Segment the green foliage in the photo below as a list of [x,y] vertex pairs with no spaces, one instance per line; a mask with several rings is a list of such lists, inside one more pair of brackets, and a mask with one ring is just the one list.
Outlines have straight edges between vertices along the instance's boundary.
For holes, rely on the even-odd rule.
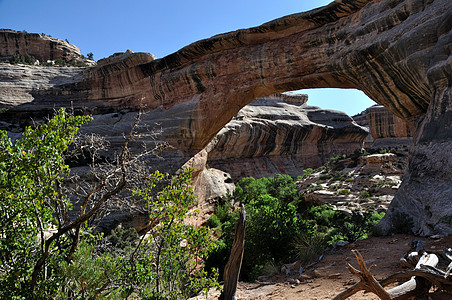
[[[120,259],[107,253],[100,255],[96,255],[94,246],[89,244],[84,240],[79,246],[77,251],[74,255],[73,259],[69,264],[66,260],[61,262],[58,269],[57,296],[54,298],[61,299],[87,299],[104,298],[102,295],[105,287],[110,285],[109,280],[116,277],[116,273],[120,267]],[[108,299],[121,299],[121,287],[108,290]]]
[[350,189],[339,189],[338,192],[339,195],[349,195],[351,193]]
[[308,210],[306,216],[313,228],[317,230],[329,234],[329,244],[339,241],[347,241],[352,242],[366,238],[371,234],[374,226],[380,221],[384,214],[385,213],[367,212],[362,213],[354,210],[350,215],[343,212],[334,210],[330,205],[323,205],[321,206],[314,206]]
[[371,197],[371,193],[370,195],[369,191],[365,190],[361,190],[360,194],[360,198],[367,198]]
[[[90,117],[76,117],[68,115],[61,109],[48,123],[33,129],[29,127],[24,130],[24,138],[18,140],[14,143],[9,139],[5,131],[0,131],[0,196],[1,200],[0,205],[0,253],[0,299],[13,295],[26,297],[30,292],[30,277],[34,267],[43,250],[44,232],[58,225],[58,221],[53,210],[60,205],[72,206],[67,198],[57,193],[57,187],[60,180],[69,173],[69,168],[64,162],[63,153],[72,142],[80,125],[88,121]],[[55,248],[55,252],[61,252],[61,249]],[[54,263],[58,264],[58,259],[55,259]],[[50,264],[48,268],[55,267]]]
[[269,195],[265,194],[260,196],[246,206],[247,216],[247,224],[245,252],[242,268],[244,274],[250,274],[250,279],[257,275],[267,262],[273,260],[277,262],[287,260],[291,255],[291,240],[296,236],[304,229],[303,224],[297,216],[297,209],[293,204],[284,202]]
[[60,58],[58,58],[54,60],[55,64],[55,65],[62,66],[66,66],[67,64],[67,63],[64,59]]
[[[151,175],[146,188],[136,190],[135,197],[147,200],[150,219],[148,237],[144,236],[139,237],[133,228],[116,227],[107,237],[94,231],[87,222],[75,223],[84,215],[80,214],[74,222],[61,216],[61,209],[71,213],[72,204],[68,196],[61,193],[62,180],[70,171],[64,160],[64,153],[74,140],[80,126],[90,120],[90,117],[68,115],[64,110],[60,110],[49,122],[34,129],[26,127],[23,138],[13,143],[4,131],[0,131],[0,206],[0,293],[0,299],[123,299],[131,296],[146,299],[173,299],[186,298],[215,284],[216,271],[209,276],[204,269],[204,257],[214,249],[215,245],[207,228],[197,228],[184,222],[190,207],[194,206],[196,201],[190,185],[191,173],[185,172],[172,178],[167,174],[156,172]],[[169,182],[158,194],[152,192],[155,186]]]
[[158,182],[168,179],[168,175],[157,171],[151,176],[146,189],[137,189],[135,193],[148,201],[150,216],[150,224],[158,224],[149,233],[151,237],[143,241],[145,245],[142,249],[136,264],[132,265],[128,274],[137,280],[137,285],[141,287],[138,293],[141,297],[159,297],[169,299],[186,298],[201,290],[207,291],[216,281],[217,272],[208,276],[205,270],[203,261],[207,254],[213,250],[215,245],[207,228],[189,225],[184,222],[190,207],[194,206],[196,201],[193,191],[190,187],[191,172],[187,171],[172,179],[169,185],[165,186],[156,199],[152,196],[153,190]]
[[306,176],[309,176],[313,174],[314,172],[315,171],[311,168],[308,168],[303,170],[303,174]]
[[[247,178],[237,184],[240,193],[238,199],[250,201],[246,204],[247,218],[247,226],[244,259],[242,265],[241,276],[242,280],[252,280],[267,270],[269,265],[279,265],[298,258],[305,264],[313,261],[321,254],[328,245],[338,241],[355,241],[369,236],[372,232],[373,227],[381,218],[384,214],[354,212],[350,215],[334,210],[330,205],[314,206],[309,206],[301,201],[290,201],[287,195],[292,186],[290,180],[281,180],[277,181],[273,178],[257,179]],[[233,226],[225,226],[226,215],[227,209],[219,208],[209,221],[210,225],[222,229],[215,252],[211,253],[207,262],[209,266],[220,266],[225,264],[232,245],[234,230]],[[282,189],[283,184],[289,185]]]
[[139,236],[134,227],[126,228],[120,225],[111,231],[111,234],[106,237],[106,241],[111,245],[108,246],[112,247],[113,251],[127,253],[134,249],[137,245],[139,241]]
[[251,177],[244,178],[239,181],[234,192],[234,196],[236,201],[246,204],[257,200],[259,196],[267,194],[285,203],[292,203],[294,204],[300,202],[301,198],[301,194],[297,191],[296,183],[292,177],[288,175],[277,174],[274,178],[263,178],[255,179]]
[[88,52],[90,53],[87,53],[87,58],[91,60],[94,60],[94,54],[92,52]]
[[32,56],[23,56],[19,54],[15,53],[8,61],[9,63],[14,64],[23,64],[32,65],[36,62],[36,58]]
[[[244,279],[254,279],[269,261],[277,264],[281,261],[288,259],[292,254],[291,239],[300,233],[304,225],[297,216],[297,208],[304,207],[294,179],[287,175],[277,175],[276,177],[255,179],[250,177],[240,180],[233,195],[236,201],[246,203],[247,223],[245,250],[241,273]],[[221,228],[216,250],[211,253],[207,262],[208,266],[216,266],[220,268],[225,265],[233,242],[237,212],[232,213],[228,203],[217,208],[209,223],[211,227]]]
[[302,176],[298,176],[297,180],[302,180],[303,178],[311,176],[314,172],[315,171],[311,168],[308,168],[303,170],[303,174]]
[[362,213],[353,211],[351,215],[342,216],[342,218],[338,219],[335,227],[331,233],[333,242],[340,241],[346,241],[353,242],[358,240],[367,238],[371,234],[374,227],[381,219],[385,213],[368,212]]
[[218,238],[215,242],[215,247],[208,255],[206,262],[206,270],[210,273],[218,271],[220,280],[223,279],[224,268],[227,262],[234,238],[235,229],[235,225],[238,219],[238,210],[234,211],[229,202],[226,202],[222,205],[220,205],[215,209],[215,213],[209,218],[208,225],[209,227],[214,229],[214,233]]
[[304,266],[317,260],[319,256],[323,253],[325,249],[328,245],[329,238],[327,234],[322,232],[316,231],[311,232],[305,231],[295,238],[295,242],[293,244],[297,257],[301,262]]

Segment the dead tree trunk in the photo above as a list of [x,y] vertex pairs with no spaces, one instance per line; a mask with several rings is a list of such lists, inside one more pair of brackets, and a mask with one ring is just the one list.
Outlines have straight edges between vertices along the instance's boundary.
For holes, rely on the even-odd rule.
[[[414,269],[410,271],[395,274],[386,279],[379,282],[372,276],[367,267],[361,254],[357,251],[353,251],[357,259],[360,269],[359,271],[350,265],[348,267],[351,273],[359,277],[360,281],[353,286],[336,296],[333,300],[344,300],[361,290],[369,291],[377,295],[382,299],[387,300],[398,300],[407,299],[414,296],[419,297],[427,295],[432,284],[446,290],[450,290],[452,283],[446,273],[435,268],[438,263],[438,257],[434,254],[430,254],[424,253]],[[410,278],[408,281],[390,290],[385,290],[383,287],[399,279],[406,279]]]
[[233,244],[230,256],[224,270],[224,287],[222,292],[219,298],[221,300],[236,300],[236,290],[241,267],[244,250],[245,237],[246,219],[246,214],[245,209],[242,203],[241,209],[240,216],[235,228],[235,235]]

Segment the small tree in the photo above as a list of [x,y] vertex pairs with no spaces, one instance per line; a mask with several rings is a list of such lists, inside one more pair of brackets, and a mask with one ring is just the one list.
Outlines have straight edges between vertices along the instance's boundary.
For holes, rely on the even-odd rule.
[[149,231],[150,238],[142,241],[146,245],[141,248],[140,258],[132,265],[130,272],[141,281],[140,296],[149,296],[173,299],[185,298],[202,290],[206,290],[211,286],[215,284],[218,273],[214,273],[209,277],[204,269],[204,260],[213,249],[215,245],[208,229],[204,227],[196,227],[185,222],[185,218],[189,215],[189,208],[196,204],[196,199],[193,190],[190,186],[192,174],[191,170],[186,170],[179,175],[171,179],[169,184],[165,186],[156,198],[152,196],[156,183],[168,180],[168,174],[163,174],[157,171],[151,176],[146,189],[137,189],[135,193],[148,201],[150,216],[149,226],[152,227]]
[[94,56],[92,52],[90,52],[87,54],[87,58],[91,60],[94,60]]
[[[0,200],[0,247],[0,298],[4,299],[12,295],[26,297],[32,293],[38,282],[39,275],[45,282],[47,276],[41,272],[51,251],[62,259],[66,256],[63,249],[55,246],[53,242],[71,229],[54,234],[55,238],[47,239],[49,233],[55,228],[62,229],[66,226],[65,221],[58,218],[57,213],[63,208],[72,206],[66,197],[58,193],[58,185],[64,176],[68,175],[69,169],[65,163],[63,157],[64,152],[74,139],[80,125],[87,122],[90,118],[69,116],[61,109],[48,123],[35,129],[26,128],[23,138],[14,143],[9,139],[5,131],[0,131]],[[59,241],[65,244],[66,238]]]
[[[212,246],[212,242],[206,229],[186,225],[183,221],[186,213],[195,200],[189,185],[190,173],[184,173],[173,179],[158,172],[149,177],[143,159],[158,150],[161,145],[134,155],[127,146],[133,139],[150,135],[137,133],[140,114],[126,137],[121,151],[112,159],[102,160],[101,153],[109,146],[101,137],[94,135],[85,136],[77,146],[68,147],[78,139],[76,135],[80,126],[92,118],[85,116],[71,116],[61,109],[49,122],[34,129],[27,128],[22,139],[12,142],[4,131],[0,131],[0,242],[0,299],[56,298],[65,299],[77,299],[114,297],[124,298],[133,293],[148,297],[155,295],[186,295],[210,285],[214,280],[203,275],[202,259]],[[139,243],[133,229],[115,232],[116,237],[130,235],[126,243],[120,243],[112,236],[107,238],[95,230],[96,226],[104,216],[109,214],[113,206],[120,204],[132,209],[131,201],[140,201],[140,199],[149,203],[144,209],[151,217],[143,233],[150,232],[150,240],[143,234]],[[72,162],[82,157],[91,161],[91,183],[71,173],[66,161],[70,156]],[[157,194],[151,191],[158,185],[163,186],[167,180],[170,184]],[[145,187],[140,187],[146,176],[150,183]],[[137,189],[134,195],[127,192],[131,189]]]

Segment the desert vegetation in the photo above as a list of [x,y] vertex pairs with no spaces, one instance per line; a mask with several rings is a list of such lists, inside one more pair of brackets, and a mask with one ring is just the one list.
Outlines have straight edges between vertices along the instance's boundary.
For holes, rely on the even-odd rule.
[[[195,227],[186,223],[185,219],[191,215],[196,199],[190,186],[192,170],[187,170],[174,177],[146,167],[146,157],[156,154],[165,145],[158,145],[153,149],[143,149],[143,153],[131,153],[127,144],[141,138],[152,138],[154,133],[137,134],[140,114],[125,139],[122,152],[107,159],[108,143],[97,135],[78,135],[79,127],[90,121],[91,116],[74,116],[60,109],[46,124],[24,130],[24,137],[13,142],[2,130],[0,142],[0,197],[5,200],[0,204],[0,299],[22,299],[27,297],[64,299],[111,298],[176,299],[185,298],[218,285],[217,278],[222,275],[234,238],[234,229],[239,213],[236,208],[244,203],[247,214],[247,223],[245,249],[241,275],[242,280],[253,280],[263,275],[278,274],[283,264],[298,261],[305,267],[317,262],[322,254],[342,242],[353,242],[368,237],[384,213],[371,210],[355,209],[343,210],[332,204],[321,204],[309,200],[312,192],[328,189],[341,199],[357,192],[352,185],[357,175],[344,168],[344,160],[353,166],[362,154],[351,157],[338,156],[319,169],[306,169],[298,179],[283,174],[270,178],[244,178],[237,183],[235,191],[223,197],[208,222],[208,226]],[[99,232],[98,225],[113,209],[118,208],[130,210],[141,208],[147,219],[140,231],[120,225],[107,231]],[[90,162],[90,181],[71,171],[69,165],[77,165],[79,161]],[[377,193],[376,189],[396,183],[381,179],[368,189],[359,191],[359,197],[366,199]]]
[[[43,60],[39,60],[33,56],[25,56],[18,54],[14,54],[13,56],[4,58],[1,60],[7,63],[12,64],[37,65],[49,67],[53,66],[58,67],[86,67],[86,63],[80,62],[76,60],[67,61],[62,58],[58,58],[54,60],[49,60],[47,61]],[[88,59],[93,60],[93,55],[90,51],[88,54]],[[84,56],[81,57],[85,58]]]
[[[209,220],[209,225],[214,231],[217,237],[217,247],[207,260],[207,266],[221,268],[225,265],[228,252],[232,244],[234,231],[233,225],[239,213],[235,208],[237,203],[245,204],[247,215],[247,225],[245,249],[241,275],[243,280],[253,280],[262,275],[269,275],[269,273],[279,273],[280,267],[284,264],[299,260],[305,267],[314,262],[323,254],[326,249],[333,247],[339,242],[353,242],[367,237],[372,234],[373,227],[384,216],[383,212],[356,210],[348,212],[334,209],[331,205],[317,205],[304,199],[305,191],[299,190],[297,181],[288,175],[278,175],[273,178],[245,178],[239,181],[233,194],[224,197]],[[304,176],[310,176],[316,171],[307,169]],[[343,195],[342,189],[338,189],[336,194]]]
[[[125,139],[122,151],[112,161],[100,160],[100,154],[107,145],[99,136],[77,137],[79,126],[91,120],[89,116],[73,116],[61,110],[46,123],[35,128],[26,128],[22,138],[13,142],[4,131],[0,132],[0,252],[0,299],[122,299],[130,297],[144,299],[173,299],[186,298],[216,284],[214,271],[209,277],[204,270],[203,260],[215,246],[207,229],[186,224],[184,220],[188,215],[188,209],[194,205],[196,200],[190,187],[191,171],[187,170],[175,177],[141,168],[146,155],[151,155],[158,149],[152,149],[136,155],[129,152],[128,143],[138,137],[134,130],[138,120]],[[99,232],[95,227],[116,205],[131,210],[137,202],[143,203],[149,220],[139,236],[133,228],[118,227],[108,232]],[[85,181],[71,173],[67,162],[77,160],[82,154],[92,161],[90,173],[93,181]]]

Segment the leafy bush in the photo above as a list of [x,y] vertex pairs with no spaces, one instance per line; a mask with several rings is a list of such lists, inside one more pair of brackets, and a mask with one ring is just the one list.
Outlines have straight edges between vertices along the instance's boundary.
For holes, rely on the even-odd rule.
[[375,225],[380,221],[384,214],[385,213],[370,212],[360,213],[362,212],[353,211],[351,215],[341,216],[341,218],[336,219],[335,227],[331,232],[332,242],[341,241],[347,241],[352,242],[364,239],[370,236]]
[[[300,233],[304,225],[297,216],[297,208],[302,207],[299,193],[293,178],[287,175],[277,175],[276,177],[255,179],[250,177],[239,180],[233,198],[238,202],[246,203],[247,224],[245,250],[241,273],[243,279],[250,280],[258,276],[260,272],[270,261],[277,264],[293,255],[291,243],[292,238]],[[222,268],[226,263],[232,244],[234,236],[235,224],[238,217],[237,212],[232,212],[230,204],[226,204],[217,208],[214,215],[210,218],[209,224],[213,227],[219,227],[218,220],[221,225],[221,234],[216,250],[210,255],[207,261],[208,266],[218,266],[222,275]]]
[[294,237],[300,234],[304,228],[303,224],[297,216],[297,210],[295,206],[289,203],[285,203],[272,196],[266,194],[260,196],[257,200],[253,201],[246,206],[247,216],[247,225],[245,251],[242,269],[245,274],[250,274],[250,279],[256,276],[266,263],[270,261],[280,262],[289,259],[292,253],[292,248],[291,243]]
[[12,64],[23,64],[32,65],[36,62],[36,58],[33,56],[23,56],[19,54],[15,53],[7,62],[8,62]]
[[[234,195],[234,200],[244,202],[247,214],[247,225],[245,249],[241,273],[242,280],[253,280],[271,265],[279,265],[292,261],[297,258],[306,263],[315,259],[329,245],[338,241],[354,241],[368,237],[372,232],[373,227],[381,218],[384,214],[354,212],[349,215],[343,212],[335,210],[329,205],[317,206],[303,202],[291,177],[280,175],[273,178],[244,178],[238,182]],[[220,206],[209,221],[211,227],[221,228],[216,250],[208,258],[207,265],[220,267],[226,263],[233,240],[235,219],[226,217],[227,215],[232,216],[230,206],[226,207]],[[337,184],[339,194],[350,194],[350,189],[340,189]],[[336,172],[337,177],[348,176],[351,174]],[[322,186],[312,184],[309,189],[318,189]],[[230,223],[225,227],[225,219]]]
[[371,193],[370,195],[369,191],[365,190],[362,190],[360,193],[360,198],[367,198],[371,197]]
[[142,297],[157,297],[173,299],[186,298],[195,294],[201,290],[206,290],[216,283],[217,272],[208,276],[204,268],[204,258],[214,249],[215,245],[207,228],[203,227],[197,227],[184,223],[190,208],[196,204],[196,199],[193,190],[190,186],[192,172],[184,172],[174,178],[159,192],[156,198],[153,191],[159,182],[169,179],[169,175],[156,171],[150,178],[146,189],[136,189],[135,194],[148,202],[150,224],[157,224],[149,232],[150,237],[141,241],[144,245],[138,250],[135,262],[131,263],[125,274],[134,278],[135,283],[139,288],[135,291]]
[[[112,196],[122,191],[127,177],[125,161],[131,161],[126,151],[112,170],[120,173],[107,173],[109,181],[101,184],[88,194],[77,211],[72,209],[71,195],[63,193],[64,178],[69,175],[70,170],[64,159],[68,147],[73,143],[80,126],[91,119],[86,116],[71,116],[61,109],[49,122],[34,129],[26,127],[23,138],[13,143],[4,130],[0,132],[0,212],[0,299],[61,299],[114,298],[123,299],[132,295],[144,298],[185,298],[201,290],[205,290],[215,284],[215,271],[209,277],[204,270],[204,257],[216,247],[207,228],[196,228],[184,222],[188,209],[194,205],[196,200],[190,187],[191,171],[186,171],[172,178],[167,174],[156,172],[150,175],[145,188],[135,190],[135,197],[146,201],[150,218],[147,228],[150,239],[144,235],[139,238],[134,229],[118,227],[107,237],[94,231],[96,216]],[[158,185],[169,182],[157,193],[151,191]],[[75,218],[68,218],[69,214],[75,214]]]
[[339,195],[349,195],[351,193],[350,189],[339,189],[338,192]]

